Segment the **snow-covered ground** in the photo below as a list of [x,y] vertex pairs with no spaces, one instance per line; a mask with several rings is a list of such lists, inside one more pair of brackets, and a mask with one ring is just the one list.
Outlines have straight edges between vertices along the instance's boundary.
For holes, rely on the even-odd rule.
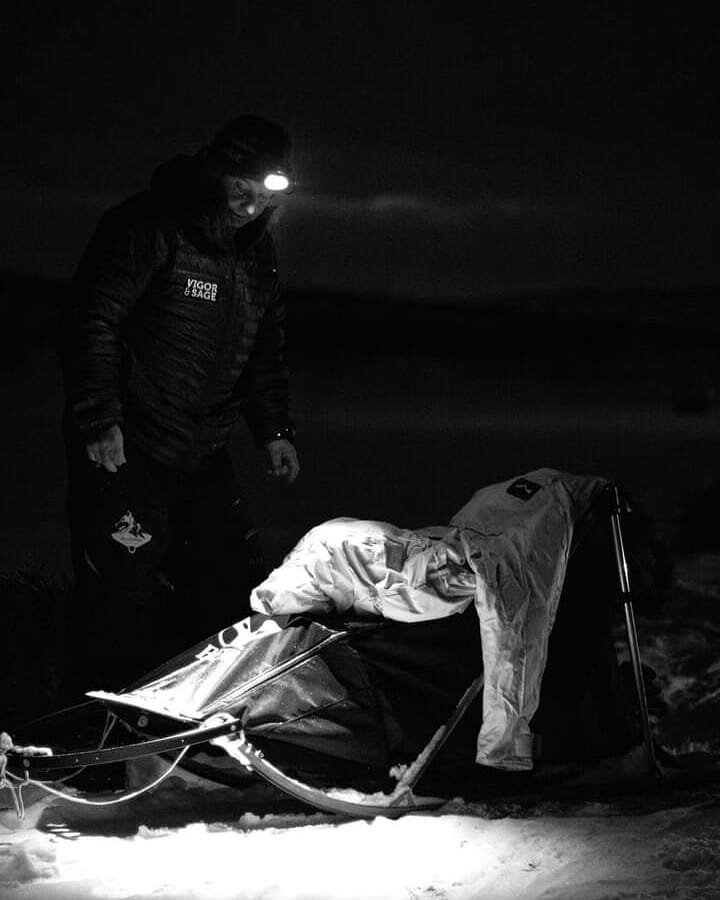
[[2,848],[2,896],[10,898],[177,898],[263,898],[267,900],[389,898],[488,898],[492,900],[527,898],[564,898],[568,900],[631,897],[691,897],[706,900],[720,896],[720,811],[718,807],[682,806],[648,814],[614,816],[612,808],[596,803],[568,815],[545,813],[531,817],[488,818],[462,806],[433,815],[334,823],[319,815],[282,818],[243,816],[233,823],[192,822],[181,827],[152,829],[139,824],[136,833],[127,837],[44,833],[36,830],[4,836]]
[[[608,772],[602,765],[582,776],[575,794],[467,802],[458,797],[436,812],[364,821],[338,820],[326,814],[289,812],[262,816],[243,810],[240,795],[227,788],[211,789],[196,780],[171,783],[126,805],[98,812],[51,799],[31,804],[22,823],[9,809],[0,813],[0,897],[21,900],[101,898],[262,898],[266,900],[360,900],[410,900],[414,898],[508,900],[537,898],[573,900],[608,898],[720,898],[720,671],[717,649],[720,638],[720,556],[700,556],[680,561],[677,586],[662,616],[640,623],[644,658],[657,670],[670,711],[656,727],[664,746],[690,763],[701,760],[710,778],[677,786],[672,775],[665,787],[650,791],[629,779],[626,792],[609,794],[597,785]],[[624,761],[628,773],[638,766],[638,753]],[[7,791],[0,802],[8,806]]]

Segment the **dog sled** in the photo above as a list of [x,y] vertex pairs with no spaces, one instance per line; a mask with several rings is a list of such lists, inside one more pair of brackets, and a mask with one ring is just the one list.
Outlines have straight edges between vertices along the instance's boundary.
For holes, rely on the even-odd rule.
[[[379,522],[337,518],[310,531],[252,595],[253,615],[211,636],[119,691],[91,690],[81,706],[34,722],[0,738],[0,785],[9,791],[19,815],[30,788],[96,806],[124,802],[156,787],[178,769],[239,789],[259,779],[297,801],[320,810],[350,817],[396,816],[438,808],[465,790],[482,797],[485,785],[514,784],[547,762],[586,761],[643,749],[648,774],[659,773],[635,622],[627,541],[628,505],[619,487],[603,479],[541,469],[478,491],[447,525],[414,531]],[[160,772],[139,788],[115,793],[69,790],[80,773],[149,756],[161,761]],[[632,693],[620,675],[612,628],[622,612],[632,679]]]

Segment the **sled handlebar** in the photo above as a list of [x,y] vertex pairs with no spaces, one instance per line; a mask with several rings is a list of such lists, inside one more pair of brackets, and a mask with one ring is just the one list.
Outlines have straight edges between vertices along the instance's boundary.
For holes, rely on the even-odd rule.
[[630,576],[623,533],[623,515],[630,511],[630,505],[617,484],[613,482],[608,488],[611,501],[610,521],[619,587],[619,594],[624,606],[625,623],[638,703],[644,742],[650,768],[658,777],[662,774],[658,764],[651,727],[637,630],[632,599]]

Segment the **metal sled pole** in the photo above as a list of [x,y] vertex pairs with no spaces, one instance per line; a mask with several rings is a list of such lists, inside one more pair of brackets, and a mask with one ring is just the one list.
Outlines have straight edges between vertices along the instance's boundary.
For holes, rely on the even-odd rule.
[[641,660],[639,644],[631,593],[629,571],[623,538],[622,523],[623,512],[629,509],[616,484],[610,486],[612,502],[611,515],[612,535],[617,568],[620,592],[624,607],[626,629],[641,720],[644,742],[651,771],[660,774],[650,722],[645,684]]
[[407,769],[393,791],[391,805],[394,806],[403,803],[408,795],[412,796],[412,789],[419,780],[452,733],[484,686],[484,672],[473,680],[456,705],[448,721],[439,728],[412,764]]

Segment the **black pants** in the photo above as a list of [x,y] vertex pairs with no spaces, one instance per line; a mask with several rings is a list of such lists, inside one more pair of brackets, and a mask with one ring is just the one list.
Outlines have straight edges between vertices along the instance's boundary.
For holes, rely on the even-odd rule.
[[68,444],[69,480],[68,511],[76,585],[73,607],[68,614],[70,681],[85,689],[117,689],[201,639],[248,615],[250,590],[266,575],[260,543],[226,451],[219,455],[205,472],[189,474],[172,471],[132,446],[126,446],[127,463],[114,474],[93,466],[82,449]]

